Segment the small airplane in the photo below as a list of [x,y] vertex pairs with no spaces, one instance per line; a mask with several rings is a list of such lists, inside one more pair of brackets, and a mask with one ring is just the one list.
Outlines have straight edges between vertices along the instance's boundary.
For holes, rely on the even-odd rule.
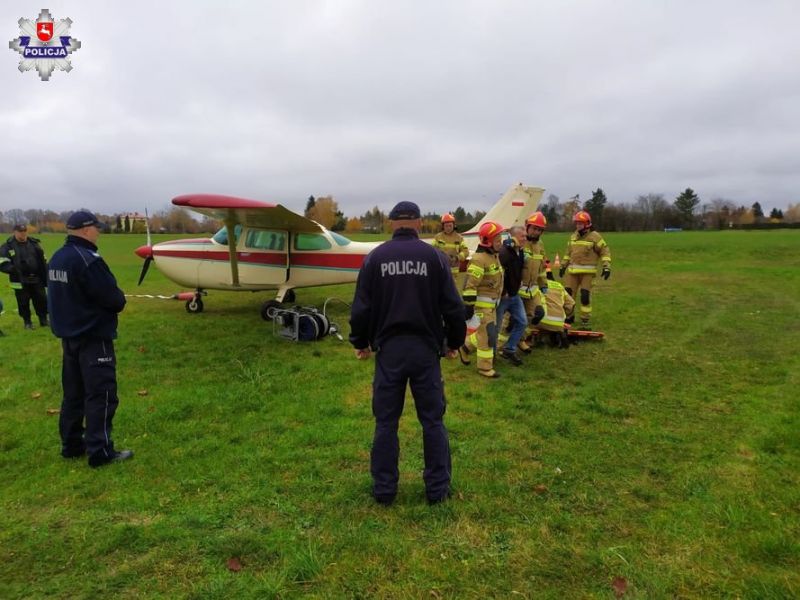
[[[294,289],[355,282],[365,256],[381,242],[355,242],[281,205],[221,195],[192,194],[175,197],[171,203],[222,221],[226,224],[210,238],[183,239],[151,244],[149,229],[147,244],[136,249],[135,253],[145,260],[139,279],[140,285],[152,261],[168,279],[182,286],[194,288],[194,292],[176,293],[175,298],[186,301],[187,313],[203,312],[203,297],[209,289],[241,291],[277,290],[275,298],[262,303],[261,316],[269,321],[283,302],[294,302]],[[523,224],[528,215],[536,210],[544,192],[543,188],[525,186],[521,183],[511,187],[474,227],[463,234],[472,252],[477,245],[477,233],[482,222],[492,220],[506,227]]]

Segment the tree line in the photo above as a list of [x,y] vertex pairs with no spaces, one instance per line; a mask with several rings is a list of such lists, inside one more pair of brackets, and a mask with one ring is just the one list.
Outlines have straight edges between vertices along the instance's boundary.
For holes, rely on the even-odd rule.
[[800,204],[790,204],[787,210],[773,209],[769,215],[765,215],[760,203],[756,201],[748,208],[723,198],[714,198],[705,203],[692,188],[687,188],[670,202],[662,193],[650,193],[637,196],[633,202],[610,203],[602,188],[598,187],[586,202],[580,203],[579,194],[562,203],[555,194],[549,195],[546,201],[540,204],[540,209],[548,220],[548,228],[554,230],[572,230],[572,216],[580,209],[590,213],[594,226],[603,231],[639,231],[673,229],[718,229],[765,224],[800,223]]
[[[633,202],[610,202],[602,188],[598,187],[585,202],[581,202],[579,194],[562,202],[557,195],[551,193],[539,208],[548,220],[548,230],[565,231],[573,229],[572,216],[580,209],[590,213],[595,226],[602,231],[640,231],[676,228],[687,229],[717,229],[782,224],[800,224],[800,203],[790,204],[786,210],[774,209],[767,216],[758,201],[747,207],[722,198],[714,198],[704,203],[695,191],[688,187],[670,202],[662,193],[650,193],[637,196]],[[377,206],[358,216],[348,217],[340,209],[332,195],[316,197],[308,196],[304,214],[329,229],[348,233],[361,232],[385,233],[389,231],[388,215]],[[186,210],[178,207],[172,207],[155,213],[149,217],[150,231],[158,233],[213,233],[223,225],[220,221],[206,217],[199,219]],[[27,223],[33,232],[66,232],[65,223],[72,211],[55,212],[51,210],[16,208],[0,212],[0,232],[10,232],[16,223]],[[108,231],[116,233],[145,233],[144,219],[132,218],[126,213],[109,215],[95,212],[99,220],[106,225]],[[486,214],[481,211],[469,212],[459,205],[453,211],[458,228],[463,231],[475,224]],[[429,212],[422,216],[424,233],[434,233],[440,230],[441,213]]]

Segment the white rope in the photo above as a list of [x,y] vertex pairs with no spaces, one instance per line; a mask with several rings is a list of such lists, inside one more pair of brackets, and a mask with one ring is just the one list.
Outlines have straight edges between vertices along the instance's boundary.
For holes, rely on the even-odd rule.
[[163,295],[138,294],[137,294],[125,294],[125,297],[139,298],[162,299],[178,299],[176,295],[167,296]]

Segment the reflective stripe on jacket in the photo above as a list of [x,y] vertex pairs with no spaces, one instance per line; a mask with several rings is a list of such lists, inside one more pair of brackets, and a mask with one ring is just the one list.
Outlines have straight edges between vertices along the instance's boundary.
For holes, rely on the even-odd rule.
[[611,262],[610,251],[606,243],[598,232],[592,230],[581,235],[574,231],[570,237],[562,266],[567,268],[567,272],[573,274],[596,273],[598,260],[602,260],[603,266],[609,266]]
[[498,255],[480,246],[471,259],[467,271],[467,278],[462,296],[466,303],[485,308],[494,307],[502,293],[503,277],[503,270],[499,261]]
[[547,287],[545,263],[545,250],[541,238],[537,241],[527,240],[523,248],[527,259],[523,268],[522,281],[523,287],[531,287],[535,285],[539,287]]

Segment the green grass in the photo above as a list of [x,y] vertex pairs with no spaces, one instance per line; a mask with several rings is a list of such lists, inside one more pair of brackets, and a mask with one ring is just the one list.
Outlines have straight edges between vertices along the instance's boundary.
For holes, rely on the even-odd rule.
[[[613,598],[612,581],[623,577],[629,598],[704,597],[787,598],[800,596],[800,359],[800,231],[607,234],[614,258],[612,279],[596,286],[594,324],[608,334],[604,342],[579,344],[566,351],[538,347],[519,370],[501,364],[503,379],[490,381],[452,360],[444,364],[456,497],[444,506],[426,506],[421,479],[421,438],[410,398],[401,426],[401,479],[398,500],[389,510],[371,502],[368,460],[373,424],[370,406],[372,364],[356,361],[348,344],[332,339],[299,345],[276,338],[257,312],[266,294],[210,292],[204,314],[188,315],[181,302],[131,298],[121,319],[117,346],[121,404],[115,420],[116,444],[136,451],[133,461],[97,470],[58,457],[57,417],[46,413],[60,404],[60,345],[46,330],[23,331],[10,291],[5,293],[0,384],[0,598],[93,598],[105,593],[122,598],[450,597]],[[141,289],[134,287],[141,263],[131,251],[143,241],[139,236],[102,236],[100,249],[128,293],[172,293],[178,289],[153,268]],[[351,301],[353,285],[298,291],[298,302],[320,306],[329,295]],[[566,234],[551,234],[544,239],[550,254],[563,251]],[[332,318],[347,328],[347,307],[333,303]],[[60,244],[61,236],[42,236],[49,254]],[[243,565],[237,573],[226,568],[231,557]]]

